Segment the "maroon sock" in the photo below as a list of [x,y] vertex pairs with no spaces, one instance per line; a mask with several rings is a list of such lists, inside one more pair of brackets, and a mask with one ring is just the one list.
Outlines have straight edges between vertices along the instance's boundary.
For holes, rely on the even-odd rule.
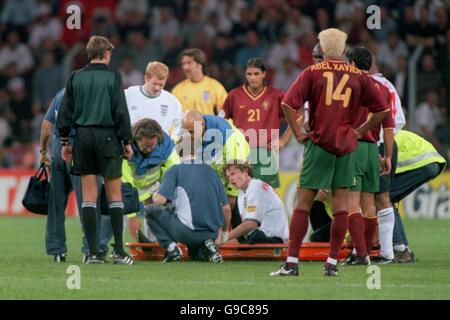
[[309,212],[305,210],[295,209],[291,218],[289,230],[288,256],[298,258],[301,246],[303,239],[307,232],[309,224]]
[[365,225],[363,217],[361,213],[357,212],[349,216],[348,221],[348,227],[350,235],[351,236],[353,245],[356,250],[357,257],[363,257],[367,256],[367,253],[365,237]]
[[365,240],[366,244],[367,252],[370,255],[371,250],[376,230],[377,224],[377,219],[376,217],[370,218],[364,217],[365,231]]
[[338,211],[333,214],[333,219],[331,227],[330,242],[330,252],[329,257],[337,260],[339,254],[339,250],[340,250],[347,230],[348,222],[348,211]]

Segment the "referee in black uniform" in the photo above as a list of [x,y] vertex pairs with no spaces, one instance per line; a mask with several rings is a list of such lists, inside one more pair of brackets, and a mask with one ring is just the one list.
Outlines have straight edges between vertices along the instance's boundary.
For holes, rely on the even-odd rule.
[[[109,205],[109,209],[115,241],[113,262],[130,265],[134,262],[126,253],[123,246],[123,206],[121,190],[122,156],[131,159],[133,152],[130,144],[131,138],[131,125],[121,77],[119,72],[111,70],[108,66],[114,46],[106,38],[99,36],[92,36],[87,45],[87,52],[90,63],[82,69],[73,72],[67,83],[66,90],[57,120],[57,126],[60,133],[62,147],[61,152],[62,158],[66,161],[73,161],[73,172],[81,176],[82,186],[82,209],[84,226],[90,252],[84,262],[89,264],[104,263],[98,254],[96,224],[96,206],[98,189],[97,184],[97,175],[103,176]],[[69,144],[69,134],[72,127],[76,130],[73,147]]]

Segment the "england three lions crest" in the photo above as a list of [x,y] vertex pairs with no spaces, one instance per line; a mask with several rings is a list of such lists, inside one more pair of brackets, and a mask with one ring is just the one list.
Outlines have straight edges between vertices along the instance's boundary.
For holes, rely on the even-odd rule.
[[168,110],[169,106],[167,105],[161,105],[161,115],[163,116],[167,116],[168,112]]

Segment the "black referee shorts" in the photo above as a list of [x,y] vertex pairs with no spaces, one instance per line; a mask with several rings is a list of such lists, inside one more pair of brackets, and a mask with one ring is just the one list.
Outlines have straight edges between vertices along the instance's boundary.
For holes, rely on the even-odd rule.
[[[391,183],[392,185],[395,178],[395,174],[397,163],[397,159],[398,151],[396,142],[394,140],[393,152],[391,162],[391,170],[390,174],[380,176],[380,182],[379,193],[389,192],[391,188]],[[382,142],[379,147],[379,152],[381,156],[384,156],[384,145]]]
[[122,148],[113,128],[89,127],[77,127],[73,145],[73,173],[79,175],[100,175],[112,179],[122,177]]

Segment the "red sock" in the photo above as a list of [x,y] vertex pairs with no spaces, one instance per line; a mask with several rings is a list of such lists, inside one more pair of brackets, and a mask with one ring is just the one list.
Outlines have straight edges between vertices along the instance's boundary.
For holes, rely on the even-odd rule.
[[290,226],[289,231],[289,235],[288,256],[290,257],[299,258],[299,253],[303,239],[307,232],[309,224],[309,212],[305,210],[295,209],[291,218]]
[[376,217],[372,217],[368,218],[369,217],[364,217],[365,229],[365,240],[366,244],[367,252],[370,255],[371,250],[376,230],[377,224],[377,219]]
[[330,244],[330,252],[329,257],[333,259],[337,260],[347,229],[348,223],[348,211],[338,211],[333,214],[333,219],[331,227]]
[[356,250],[357,257],[363,257],[367,256],[367,253],[365,237],[365,226],[363,217],[360,211],[349,216],[348,221],[348,227],[350,235],[351,236],[353,245]]

